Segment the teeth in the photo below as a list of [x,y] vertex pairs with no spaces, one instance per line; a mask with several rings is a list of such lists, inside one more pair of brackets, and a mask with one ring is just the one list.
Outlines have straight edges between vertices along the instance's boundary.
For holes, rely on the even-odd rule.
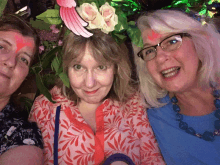
[[162,75],[167,78],[168,77],[170,77],[176,74],[177,74],[178,70],[177,70],[174,72],[173,72],[166,74]]
[[179,68],[175,67],[173,68],[171,68],[167,70],[163,71],[162,70],[162,74],[166,74],[175,70]]
[[173,76],[178,73],[179,67],[174,67],[169,69],[168,69],[161,72],[162,73],[164,77],[167,77],[165,78]]

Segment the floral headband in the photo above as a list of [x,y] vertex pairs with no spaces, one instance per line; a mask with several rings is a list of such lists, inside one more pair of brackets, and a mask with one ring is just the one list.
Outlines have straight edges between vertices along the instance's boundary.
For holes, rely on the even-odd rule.
[[57,2],[60,7],[60,16],[63,21],[69,30],[71,30],[74,34],[83,36],[87,38],[94,35],[86,29],[99,29],[103,32],[108,34],[109,32],[117,42],[121,42],[125,40],[126,36],[124,33],[126,31],[129,37],[134,44],[142,48],[143,43],[139,29],[135,25],[134,21],[127,22],[127,16],[121,11],[123,10],[116,11],[115,5],[119,10],[119,6],[115,2],[108,0],[80,0],[79,3],[79,8],[74,0],[57,0]]
[[107,2],[98,9],[95,3],[93,1],[91,4],[87,3],[83,3],[77,10],[79,14],[85,21],[89,23],[88,27],[86,28],[91,29],[101,29],[103,32],[108,34],[108,33],[113,31],[115,28],[114,28],[118,23],[118,17],[115,12],[115,8],[114,8],[108,4],[110,3]]

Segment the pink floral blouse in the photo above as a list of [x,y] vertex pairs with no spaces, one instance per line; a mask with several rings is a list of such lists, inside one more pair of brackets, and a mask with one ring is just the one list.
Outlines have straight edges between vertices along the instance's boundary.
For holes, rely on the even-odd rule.
[[42,95],[36,99],[32,108],[29,119],[36,122],[41,130],[44,141],[44,151],[45,157],[44,164],[52,165],[54,161],[53,153],[54,135],[56,108],[61,104],[58,144],[58,161],[60,165],[96,165],[100,164],[111,155],[117,153],[121,153],[129,156],[136,165],[143,164],[141,165],[154,164],[165,164],[159,150],[145,111],[138,95],[134,95],[126,104],[120,105],[118,101],[107,99],[96,109],[96,133],[94,133],[90,127],[85,121],[78,110],[77,106],[74,106],[74,102],[61,95],[60,90],[56,86],[51,91],[53,99],[56,103],[54,104],[47,100],[47,98]]

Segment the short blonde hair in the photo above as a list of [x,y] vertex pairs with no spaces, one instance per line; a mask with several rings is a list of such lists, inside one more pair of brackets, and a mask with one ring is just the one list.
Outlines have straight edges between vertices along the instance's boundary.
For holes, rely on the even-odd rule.
[[[151,29],[159,33],[179,33],[184,32],[190,34],[195,47],[196,52],[200,61],[201,61],[201,66],[198,71],[199,77],[199,83],[204,89],[210,87],[210,83],[215,84],[219,84],[217,80],[219,76],[220,66],[220,35],[212,23],[207,23],[204,25],[200,22],[192,18],[186,14],[182,12],[173,10],[158,10],[141,16],[140,16],[137,22],[139,30],[140,29],[142,33],[144,30]],[[138,50],[136,48],[135,55],[135,61],[139,78],[140,84],[140,88],[144,96],[147,103],[152,107],[159,107],[164,105],[157,100],[163,97],[169,92],[164,89],[160,88],[153,80],[151,76],[148,73],[145,62],[140,58],[136,55]]]
[[[63,53],[63,66],[64,72],[68,74],[68,68],[74,60],[82,57],[85,51],[86,45],[90,48],[95,59],[96,60],[101,63],[113,63],[115,72],[112,88],[111,88],[107,97],[108,98],[114,99],[119,101],[124,102],[135,92],[133,84],[131,78],[131,65],[129,59],[127,47],[123,44],[119,46],[114,39],[109,35],[104,33],[99,30],[90,30],[94,35],[89,38],[85,38],[81,36],[78,36],[72,33],[70,33],[64,42]],[[65,87],[63,83],[59,79],[57,86],[61,88],[63,95],[77,103],[78,98],[74,91],[70,88]]]

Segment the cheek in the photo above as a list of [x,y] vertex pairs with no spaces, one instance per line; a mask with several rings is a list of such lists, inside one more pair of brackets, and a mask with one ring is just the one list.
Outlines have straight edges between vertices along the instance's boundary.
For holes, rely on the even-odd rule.
[[16,77],[20,84],[24,81],[27,76],[29,72],[29,68],[27,66],[23,67],[24,66],[20,67],[22,66],[18,66],[16,74]]
[[79,77],[74,74],[73,73],[70,69],[68,72],[68,75],[71,87],[73,88],[77,88],[81,87],[81,86],[83,82],[82,78]]
[[112,72],[108,73],[102,75],[98,75],[97,77],[97,81],[102,85],[107,86],[112,85],[112,84],[114,80],[114,73]]
[[147,71],[152,78],[155,74],[156,72],[156,65],[152,62],[154,61],[151,61],[146,63],[146,67]]

